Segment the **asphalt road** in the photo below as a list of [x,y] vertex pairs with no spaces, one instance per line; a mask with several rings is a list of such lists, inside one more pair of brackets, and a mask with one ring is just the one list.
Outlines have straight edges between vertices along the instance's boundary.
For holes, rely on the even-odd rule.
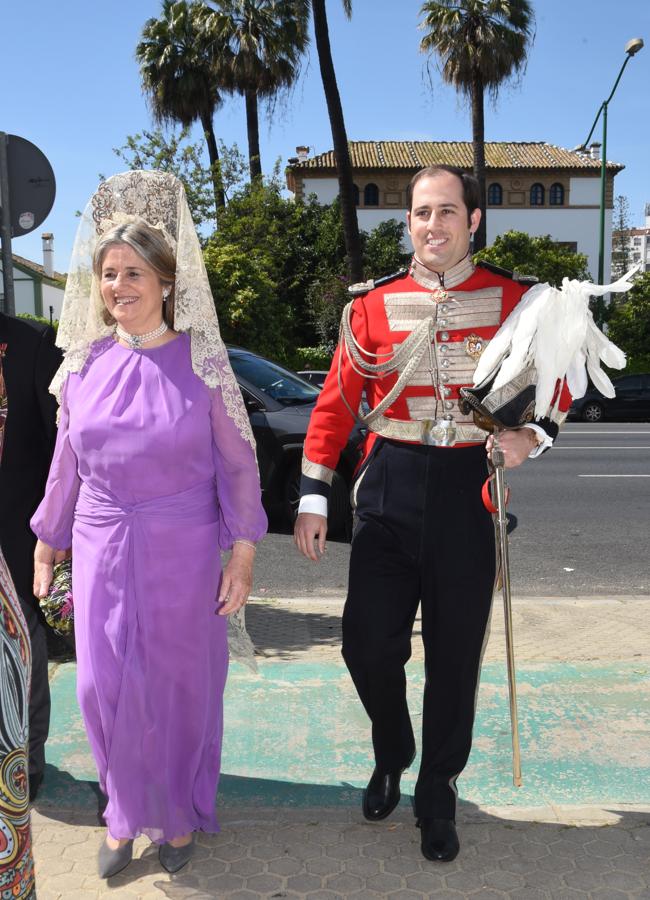
[[[513,593],[523,596],[627,595],[650,594],[650,423],[567,423],[555,447],[539,459],[507,473],[512,494],[509,509],[516,522],[510,537]],[[329,542],[326,557],[316,565],[297,555],[290,535],[270,533],[258,553],[254,593],[263,596],[295,597],[342,596],[345,592],[349,546]]]

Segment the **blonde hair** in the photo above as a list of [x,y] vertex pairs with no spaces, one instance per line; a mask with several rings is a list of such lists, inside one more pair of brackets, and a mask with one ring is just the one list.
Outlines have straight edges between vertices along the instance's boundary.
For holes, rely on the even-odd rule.
[[[100,238],[96,246],[93,257],[93,272],[99,281],[101,277],[103,261],[109,249],[113,246],[121,244],[127,245],[155,271],[164,287],[170,287],[170,292],[166,301],[163,305],[163,317],[169,328],[174,326],[174,286],[176,271],[175,255],[160,230],[143,222],[131,222],[114,227]],[[105,323],[110,326],[115,323],[115,319],[105,307],[101,312]]]

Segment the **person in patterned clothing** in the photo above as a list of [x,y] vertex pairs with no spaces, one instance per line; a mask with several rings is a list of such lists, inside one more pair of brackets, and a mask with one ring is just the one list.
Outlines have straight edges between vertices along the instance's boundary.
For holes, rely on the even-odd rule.
[[[493,335],[533,282],[483,263],[474,266],[470,255],[471,237],[480,222],[478,182],[458,168],[437,165],[417,172],[409,185],[407,223],[415,254],[409,271],[350,289],[357,296],[344,312],[339,346],[311,420],[304,447],[300,507],[295,529],[295,545],[314,562],[325,549],[329,484],[350,431],[364,390],[372,412],[363,418],[368,430],[352,493],[356,516],[351,549],[348,593],[343,616],[343,656],[372,725],[375,768],[363,797],[363,816],[374,821],[388,817],[400,800],[400,775],[413,762],[416,746],[406,699],[405,663],[410,658],[412,627],[420,603],[426,674],[423,709],[421,765],[414,795],[424,857],[446,862],[458,855],[459,843],[455,826],[457,779],[467,762],[471,746],[476,693],[495,580],[494,525],[480,498],[493,441],[459,407],[459,389],[472,383],[477,362]],[[508,467],[517,466],[550,448],[572,400],[564,387],[554,416],[502,434],[499,441]]]
[[[35,898],[34,868],[32,853],[29,807],[28,758],[28,707],[31,654],[29,634],[8,568],[0,549],[0,684],[2,688],[0,692],[0,896],[20,900]],[[7,399],[3,374],[3,360],[6,344],[0,342],[0,459],[2,455],[4,428],[7,415]]]

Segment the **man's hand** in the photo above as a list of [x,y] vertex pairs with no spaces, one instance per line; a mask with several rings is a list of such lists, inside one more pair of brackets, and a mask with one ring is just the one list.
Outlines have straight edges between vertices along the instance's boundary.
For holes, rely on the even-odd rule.
[[[325,551],[326,547],[327,521],[326,517],[312,513],[303,513],[298,515],[294,530],[294,541],[299,551],[313,561],[318,561]],[[317,555],[316,546],[318,550]]]
[[[538,436],[534,429],[524,427],[516,430],[508,430],[500,432],[498,438],[499,445],[503,452],[506,468],[513,468],[518,466],[526,460],[538,444]],[[486,446],[487,452],[490,459],[495,436],[491,435],[487,439]]]

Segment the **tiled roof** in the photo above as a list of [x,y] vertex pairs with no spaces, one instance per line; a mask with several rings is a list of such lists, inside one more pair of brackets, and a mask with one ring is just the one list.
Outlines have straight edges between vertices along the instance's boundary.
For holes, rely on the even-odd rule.
[[58,282],[62,288],[65,286],[67,275],[55,271],[51,277],[46,274],[43,266],[13,253],[12,258],[15,264],[36,274],[41,278],[51,282]]
[[[355,169],[418,169],[429,165],[442,164],[454,165],[471,170],[473,163],[472,142],[465,141],[350,141],[349,146],[352,164]],[[601,160],[544,142],[485,142],[486,165],[490,169],[576,169],[600,171]],[[334,151],[328,151],[300,162],[292,162],[289,168],[293,170],[322,170],[335,169]],[[606,167],[611,171],[620,171],[625,167],[620,163],[608,162]]]

